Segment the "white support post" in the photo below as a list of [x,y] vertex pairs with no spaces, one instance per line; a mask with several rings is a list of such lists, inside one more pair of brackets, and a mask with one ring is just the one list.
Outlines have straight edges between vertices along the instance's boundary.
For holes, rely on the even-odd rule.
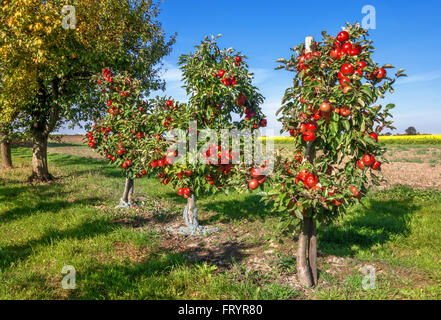
[[307,36],[305,39],[305,53],[309,53],[312,52],[311,46],[314,40],[315,39],[311,36]]

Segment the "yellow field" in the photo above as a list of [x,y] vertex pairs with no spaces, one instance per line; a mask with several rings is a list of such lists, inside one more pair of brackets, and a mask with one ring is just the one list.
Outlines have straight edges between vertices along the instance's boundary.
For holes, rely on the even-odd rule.
[[[441,144],[441,135],[417,135],[413,136],[380,136],[379,141],[385,144]],[[291,137],[262,137],[262,139],[272,139],[276,143],[282,144],[284,143],[288,143],[294,139]]]
[[379,139],[380,142],[388,144],[441,144],[441,135],[416,135],[414,136],[380,136]]

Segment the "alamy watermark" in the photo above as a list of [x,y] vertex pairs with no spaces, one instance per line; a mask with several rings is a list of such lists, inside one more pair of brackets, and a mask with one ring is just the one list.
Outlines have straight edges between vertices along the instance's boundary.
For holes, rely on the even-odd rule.
[[362,280],[362,288],[365,290],[371,290],[376,289],[376,271],[374,266],[370,265],[367,265],[362,268],[361,267],[361,271],[364,276]]
[[367,29],[376,29],[376,10],[374,6],[372,5],[366,5],[362,7],[362,11],[361,11],[365,16],[363,17],[361,25],[362,25],[362,28]]
[[74,267],[70,265],[64,265],[61,272],[64,276],[61,282],[62,286],[63,289],[70,290],[76,289],[76,271]]
[[66,30],[71,29],[75,29],[76,27],[76,10],[74,6],[72,5],[64,5],[61,12],[62,12],[63,16],[62,23],[62,27]]
[[[169,148],[167,152],[169,161],[173,164],[193,164],[200,163],[210,165],[236,164],[257,165],[265,164],[265,171],[263,175],[268,175],[272,173],[274,164],[274,143],[273,139],[263,139],[260,129],[252,132],[249,130],[230,130],[224,129],[220,130],[206,129],[198,130],[196,121],[190,121],[188,130],[176,129],[168,131],[165,137],[174,143]],[[273,130],[267,129],[266,134],[272,134]]]

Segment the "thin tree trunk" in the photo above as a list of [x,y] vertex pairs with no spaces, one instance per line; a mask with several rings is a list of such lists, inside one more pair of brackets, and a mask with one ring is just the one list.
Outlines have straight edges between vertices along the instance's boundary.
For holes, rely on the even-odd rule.
[[38,134],[34,134],[33,141],[33,145],[32,168],[32,174],[28,180],[32,181],[44,182],[53,180],[53,176],[49,173],[48,169],[47,156],[47,146],[48,136],[44,134],[36,133]]
[[134,180],[130,178],[127,177],[126,179],[125,186],[122,199],[125,202],[131,204],[133,199],[134,187]]
[[192,196],[188,198],[187,202],[188,206],[187,213],[188,220],[191,225],[193,225],[194,216],[193,215],[195,207],[195,197],[193,194]]
[[[299,280],[302,285],[309,287],[311,287],[317,283],[317,250],[316,227],[313,217],[305,217],[301,223],[301,229],[298,246],[297,257],[297,267]],[[308,142],[308,143],[303,161],[307,161],[312,164],[314,162],[315,154],[315,150],[313,147],[313,142]],[[305,52],[312,52],[311,47],[313,40],[312,36],[305,37]]]
[[309,249],[308,258],[310,269],[312,275],[313,281],[313,285],[317,285],[318,281],[317,268],[317,246],[316,227],[316,223],[314,219],[312,218],[308,218],[306,219],[310,219],[309,226],[310,226],[309,231]]
[[4,169],[10,169],[14,166],[12,164],[11,147],[11,143],[6,141],[1,140],[0,143],[1,163],[2,165],[0,166]]
[[300,283],[304,286],[309,287],[313,287],[313,279],[311,273],[307,255],[309,242],[308,240],[309,236],[310,224],[311,219],[305,217],[301,223],[301,231],[299,237],[297,253],[297,268],[298,276]]

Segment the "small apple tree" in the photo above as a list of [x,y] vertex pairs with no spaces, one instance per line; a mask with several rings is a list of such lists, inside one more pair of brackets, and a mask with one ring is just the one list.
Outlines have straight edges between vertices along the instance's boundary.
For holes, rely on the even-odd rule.
[[[180,106],[178,113],[174,116],[166,115],[162,122],[166,126],[172,122],[175,129],[181,129],[181,150],[185,150],[183,154],[176,150],[177,144],[164,151],[165,166],[158,166],[160,178],[172,183],[177,190],[178,195],[188,199],[184,214],[186,225],[180,232],[195,234],[206,233],[210,231],[198,225],[196,199],[197,195],[223,190],[227,191],[231,187],[241,184],[239,171],[243,170],[240,166],[240,149],[234,149],[230,136],[225,140],[220,139],[222,130],[238,130],[245,129],[249,132],[267,125],[259,105],[263,102],[263,98],[252,84],[252,76],[245,61],[246,57],[232,49],[221,50],[216,41],[218,37],[207,37],[197,46],[195,52],[181,56],[179,62],[183,75],[184,86],[189,97],[189,102]],[[174,111],[175,101],[169,101],[170,109]],[[210,129],[211,133],[206,130]]]
[[142,100],[142,89],[138,80],[132,78],[125,74],[114,75],[109,69],[103,69],[102,74],[95,79],[97,83],[100,96],[100,103],[106,104],[108,111],[107,115],[93,125],[92,130],[87,133],[88,145],[101,154],[112,164],[123,169],[126,180],[124,192],[118,207],[128,208],[134,204],[132,197],[134,189],[134,179],[142,177],[147,174],[151,173],[151,161],[157,158],[160,150],[159,139],[162,130],[157,124],[161,116],[157,106],[162,104],[161,100],[151,100],[147,102]]
[[[360,199],[368,190],[369,181],[378,186],[381,177],[380,167],[385,149],[378,144],[378,134],[385,128],[391,128],[392,121],[387,120],[394,105],[389,104],[383,108],[375,103],[388,91],[393,92],[392,86],[396,78],[387,77],[386,68],[395,68],[389,63],[381,67],[372,60],[374,48],[366,30],[360,28],[359,24],[348,25],[335,39],[323,31],[323,40],[315,43],[311,37],[306,37],[306,43],[293,47],[294,53],[289,60],[279,59],[280,65],[277,69],[283,68],[296,73],[291,87],[286,90],[281,107],[276,114],[281,113],[282,132],[288,131],[294,138],[295,157],[278,162],[272,190],[268,194],[268,201],[275,201],[274,210],[289,212],[300,219],[301,231],[299,239],[297,255],[297,267],[300,282],[307,287],[317,284],[317,258],[316,221],[329,222],[346,212],[349,207],[358,203]],[[405,76],[402,69],[395,73],[396,77]]]

